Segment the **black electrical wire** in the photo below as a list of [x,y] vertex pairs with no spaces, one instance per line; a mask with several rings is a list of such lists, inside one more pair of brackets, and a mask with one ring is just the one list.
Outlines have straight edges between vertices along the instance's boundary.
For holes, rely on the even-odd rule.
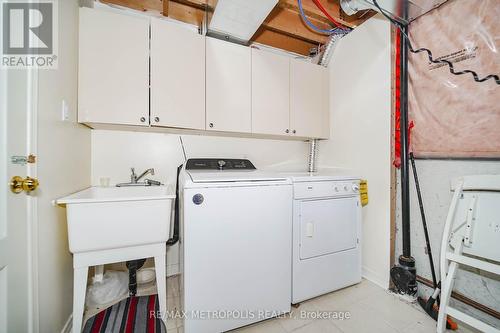
[[471,74],[476,82],[484,82],[490,79],[495,80],[496,84],[500,85],[500,77],[494,74],[490,74],[482,78],[479,78],[478,74],[472,70],[468,70],[456,71],[452,62],[442,59],[434,60],[432,53],[429,49],[425,48],[414,49],[408,36],[402,29],[402,25],[387,14],[385,12],[378,4],[376,0],[373,0],[373,3],[386,18],[399,29],[404,37],[408,41],[409,50],[414,53],[426,52],[428,57],[429,61],[436,64],[444,64],[448,65],[450,72],[455,75],[461,75],[469,73]]

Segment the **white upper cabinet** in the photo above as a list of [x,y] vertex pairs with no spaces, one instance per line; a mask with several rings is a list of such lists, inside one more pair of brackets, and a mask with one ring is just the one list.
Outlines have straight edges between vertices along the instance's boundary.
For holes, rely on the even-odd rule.
[[90,123],[108,123],[130,125],[149,125],[149,18],[134,15],[120,14],[111,11],[86,8],[80,8],[79,25],[79,83],[78,114],[79,122]]
[[252,132],[260,134],[285,135],[290,134],[290,58],[269,52],[259,50],[254,48],[252,54]]
[[165,19],[153,18],[112,10],[81,8],[79,19],[79,38],[78,121],[97,128],[101,124],[149,126],[271,135],[294,136],[300,138],[329,138],[328,85],[328,71],[323,67],[301,60],[200,35],[196,30]]
[[151,125],[160,126],[195,129],[205,129],[205,38],[196,32],[182,25],[160,19],[152,18],[151,23]]
[[206,38],[206,129],[210,130],[236,132],[251,132],[251,48],[211,38]]
[[317,138],[329,138],[329,133],[328,87],[328,72],[326,68],[302,60],[292,59],[290,65],[290,128],[295,136]]

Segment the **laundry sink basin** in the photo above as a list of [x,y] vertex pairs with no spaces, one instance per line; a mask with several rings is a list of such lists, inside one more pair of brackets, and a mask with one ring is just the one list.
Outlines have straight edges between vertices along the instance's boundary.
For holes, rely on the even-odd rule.
[[167,241],[169,237],[172,204],[175,197],[175,191],[172,186],[156,186],[152,187],[92,187],[57,200],[57,204],[66,206],[68,227],[69,249],[73,253],[110,249],[163,242]]

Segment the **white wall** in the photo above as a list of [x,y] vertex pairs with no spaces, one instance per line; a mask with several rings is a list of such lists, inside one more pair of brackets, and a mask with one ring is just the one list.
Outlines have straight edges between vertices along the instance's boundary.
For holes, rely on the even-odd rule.
[[[439,266],[440,246],[445,222],[452,196],[450,188],[450,183],[453,179],[461,176],[479,174],[500,174],[500,161],[448,160],[416,160],[416,165],[424,206],[432,250],[438,278],[440,277]],[[498,310],[500,302],[500,280],[498,276],[477,270],[466,270],[459,268],[455,283],[454,290],[470,298],[491,308]],[[410,173],[410,213],[411,247],[412,255],[416,261],[417,274],[431,280],[430,266],[425,248],[426,245],[416,191],[412,173]],[[397,220],[396,243],[396,258],[402,253],[401,240],[401,211],[400,184],[397,188],[398,194],[396,216]],[[454,306],[500,328],[500,321],[490,317],[468,306],[457,302]],[[432,291],[419,283],[419,294],[428,297]]]
[[341,167],[351,169],[353,173],[368,180],[369,204],[363,208],[362,253],[363,275],[384,288],[388,288],[390,263],[390,229],[391,207],[390,203],[391,167],[391,53],[390,24],[378,14],[364,23],[338,42],[329,65],[330,69],[330,124],[331,136],[329,140],[320,143],[319,162],[320,167]]
[[[72,281],[73,277],[72,260],[68,247],[65,209],[51,205],[52,200],[84,188],[90,185],[90,130],[76,123],[77,93],[78,14],[77,0],[58,1],[59,27],[59,68],[55,70],[39,70],[38,101],[38,174],[40,186],[37,192],[38,204],[38,289],[39,311],[39,331],[43,333],[60,332],[72,311]],[[68,103],[70,112],[70,122],[61,122],[61,105],[63,98]]]
[[133,132],[106,130],[92,130],[92,185],[100,185],[100,177],[109,177],[111,184],[130,181],[130,167],[135,167],[137,172],[141,172],[148,168],[155,167],[156,175],[147,178],[160,180],[165,183],[175,183],[175,175],[177,166],[185,162],[179,138],[182,137],[187,158],[217,157],[230,158],[248,158],[260,169],[273,167],[290,168],[296,170],[305,170],[307,166],[308,143],[300,141],[287,141],[247,138],[192,135],[182,135],[162,133],[142,132]]
[[[92,185],[100,185],[100,178],[109,176],[111,184],[130,181],[130,167],[135,167],[137,172],[139,173],[150,167],[155,168],[155,176],[148,176],[148,178],[159,180],[164,183],[175,184],[177,167],[184,162],[184,158],[180,141],[180,136],[173,134],[100,130],[92,130]],[[307,167],[308,144],[300,141],[288,141],[227,137],[192,135],[182,135],[187,158],[217,157],[230,158],[247,158],[255,164],[260,169],[275,167],[297,171],[305,171]],[[178,273],[178,246],[173,246],[167,250],[167,275]]]

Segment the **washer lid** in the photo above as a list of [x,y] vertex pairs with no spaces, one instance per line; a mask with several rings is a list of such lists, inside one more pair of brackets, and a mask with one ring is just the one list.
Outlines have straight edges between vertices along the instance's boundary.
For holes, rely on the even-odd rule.
[[276,173],[257,170],[226,170],[218,171],[196,170],[187,170],[186,172],[188,173],[193,183],[204,183],[227,182],[257,182],[268,181],[284,181],[288,180],[287,177]]

